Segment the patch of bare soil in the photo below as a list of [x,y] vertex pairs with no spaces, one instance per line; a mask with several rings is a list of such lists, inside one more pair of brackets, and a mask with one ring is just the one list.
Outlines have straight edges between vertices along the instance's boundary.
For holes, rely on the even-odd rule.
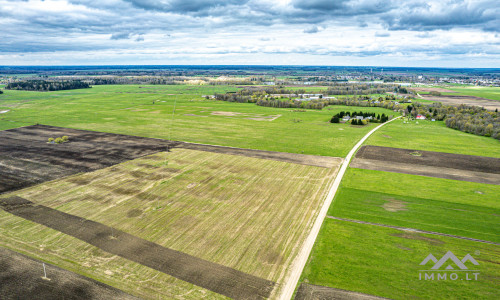
[[365,300],[386,299],[388,298],[384,298],[367,294],[351,291],[328,287],[308,284],[306,283],[302,283],[299,288],[296,295],[295,300],[326,300],[330,299],[335,300]]
[[387,135],[383,135],[383,137],[388,138],[393,138],[391,136]]
[[212,152],[233,155],[238,155],[263,159],[267,159],[312,166],[331,168],[338,166],[342,162],[342,158],[310,155],[289,153],[277,152],[260,150],[237,148],[221,146],[210,145],[191,143],[184,142],[177,145],[177,147],[187,149]]
[[472,96],[447,95],[436,96],[428,95],[421,95],[421,98],[425,100],[436,101],[444,103],[442,104],[455,105],[460,105],[462,104],[472,106],[479,106],[492,111],[496,109],[500,109],[500,101],[493,100],[485,98],[478,97]]
[[44,274],[42,262],[0,247],[0,298],[3,299],[108,299],[138,299],[119,290],[94,280],[72,272],[53,266],[49,264],[45,264],[48,279],[43,279]]
[[351,164],[352,167],[365,169],[385,171],[426,176],[491,184],[500,184],[500,158],[445,153],[385,147],[373,146],[363,146],[357,153],[355,158]]
[[413,87],[409,89],[414,91],[421,92],[431,92],[448,93],[456,93],[456,91],[446,89],[442,88],[435,88],[417,87]]
[[395,212],[401,211],[405,211],[409,210],[406,208],[406,202],[401,201],[394,199],[386,199],[387,202],[382,205],[382,206],[386,211]]
[[[177,144],[166,140],[154,139],[123,135],[88,131],[41,125],[33,125],[4,131],[0,131],[0,193],[14,190],[51,180],[82,172],[92,171],[120,163],[129,160],[167,150]],[[60,136],[69,136],[69,142],[61,144],[48,144],[47,139]]]
[[155,111],[151,111],[147,113],[154,114],[160,114],[161,111],[159,110]]
[[282,115],[274,115],[272,116],[264,116],[248,118],[244,118],[246,119],[258,121],[273,121],[280,117]]
[[127,217],[131,218],[140,216],[143,212],[142,210],[138,209],[132,209],[127,212]]
[[214,111],[210,113],[212,114],[210,115],[223,116],[238,116],[242,114],[243,113],[235,112],[218,111]]
[[231,268],[204,260],[184,253],[163,247],[159,245],[107,226],[103,224],[72,215],[41,205],[37,205],[26,199],[18,197],[0,198],[0,208],[7,212],[30,221],[46,226],[86,242],[105,251],[154,269],[182,280],[234,299],[257,299],[268,298],[274,288],[275,283]]

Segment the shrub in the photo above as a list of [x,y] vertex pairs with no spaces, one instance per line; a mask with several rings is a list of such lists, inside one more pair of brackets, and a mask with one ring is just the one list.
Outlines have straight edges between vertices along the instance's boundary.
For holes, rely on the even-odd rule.
[[63,143],[62,138],[56,138],[55,141],[56,144],[60,144]]
[[48,143],[50,143],[54,142],[54,138],[49,138],[48,141]]
[[339,121],[339,117],[335,116],[331,119],[331,121],[329,122],[334,123],[339,123],[340,119]]
[[69,137],[67,136],[62,136],[61,140],[62,138],[62,142],[68,142],[69,141]]

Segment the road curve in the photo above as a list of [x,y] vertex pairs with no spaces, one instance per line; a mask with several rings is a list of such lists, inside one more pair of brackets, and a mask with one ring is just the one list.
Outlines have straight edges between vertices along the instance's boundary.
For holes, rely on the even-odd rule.
[[337,191],[341,181],[350,162],[355,153],[368,138],[373,133],[383,126],[395,120],[401,118],[398,117],[379,125],[366,134],[350,151],[346,157],[333,183],[313,226],[299,253],[292,264],[292,268],[281,292],[277,299],[284,300],[288,300],[292,298],[296,286],[300,278],[300,276],[304,268],[324,220],[327,214],[329,208]]

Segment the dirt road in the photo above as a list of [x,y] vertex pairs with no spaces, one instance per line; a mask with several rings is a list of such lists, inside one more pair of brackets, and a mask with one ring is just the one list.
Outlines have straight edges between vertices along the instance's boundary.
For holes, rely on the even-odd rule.
[[282,290],[278,298],[282,300],[288,300],[292,298],[294,292],[302,272],[304,268],[324,220],[342,179],[348,166],[350,161],[356,152],[367,139],[373,133],[383,126],[399,118],[397,117],[388,122],[381,124],[370,131],[353,147],[346,157],[332,185],[314,224],[309,235],[302,246],[300,251],[292,265],[291,271],[289,273],[288,277],[285,281],[285,285]]

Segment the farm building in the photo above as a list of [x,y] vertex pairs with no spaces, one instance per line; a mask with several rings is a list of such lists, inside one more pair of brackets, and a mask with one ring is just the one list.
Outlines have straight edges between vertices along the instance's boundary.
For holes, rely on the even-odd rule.
[[427,119],[426,118],[424,115],[419,115],[421,114],[417,115],[416,119],[423,120]]

